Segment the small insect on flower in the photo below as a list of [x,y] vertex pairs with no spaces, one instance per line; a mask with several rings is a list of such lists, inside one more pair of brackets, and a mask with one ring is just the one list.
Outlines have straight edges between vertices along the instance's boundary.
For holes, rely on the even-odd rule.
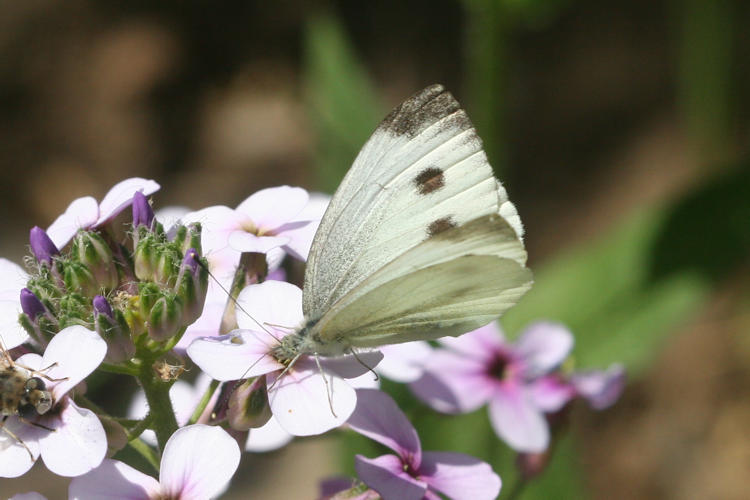
[[53,400],[50,391],[46,390],[46,385],[43,379],[51,381],[58,381],[47,376],[43,373],[55,365],[51,365],[40,371],[34,370],[23,366],[15,362],[11,357],[7,349],[0,342],[0,415],[3,419],[0,423],[0,429],[23,446],[34,460],[33,455],[27,445],[15,434],[4,425],[9,416],[16,416],[21,420],[33,425],[39,425],[28,420],[36,416],[42,415],[49,411],[52,406]]

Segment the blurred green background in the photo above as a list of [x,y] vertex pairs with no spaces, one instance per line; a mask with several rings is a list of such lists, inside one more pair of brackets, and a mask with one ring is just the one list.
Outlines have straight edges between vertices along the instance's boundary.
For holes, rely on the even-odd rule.
[[[47,226],[74,197],[91,194],[100,198],[114,182],[133,175],[155,178],[163,185],[155,205],[234,205],[261,187],[289,183],[332,193],[366,138],[391,107],[430,83],[443,82],[465,106],[474,121],[492,163],[523,218],[535,287],[502,321],[511,336],[533,319],[563,320],[576,334],[575,361],[578,368],[605,367],[620,360],[627,365],[631,381],[620,403],[600,414],[578,406],[565,419],[546,474],[526,486],[518,498],[625,499],[746,498],[750,487],[750,341],[750,93],[750,3],[738,0],[631,1],[547,0],[480,0],[415,2],[79,1],[29,0],[24,2],[0,1],[0,137],[1,255],[21,261],[30,225]],[[297,441],[280,452],[243,458],[243,468],[226,498],[314,498],[316,481],[324,475],[351,472],[354,452],[372,455],[381,451],[366,441],[339,434]],[[420,431],[425,449],[463,451],[491,461],[504,480],[503,499],[516,485],[513,453],[491,433],[485,410],[459,418],[436,415],[417,405],[404,389],[389,385]],[[0,495],[39,488],[46,471],[38,465],[30,477],[0,482]],[[59,479],[47,491],[51,499],[67,482]]]

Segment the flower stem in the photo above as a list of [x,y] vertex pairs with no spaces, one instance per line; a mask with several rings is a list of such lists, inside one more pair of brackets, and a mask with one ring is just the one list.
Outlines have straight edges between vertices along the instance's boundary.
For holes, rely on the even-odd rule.
[[191,425],[196,423],[205,409],[214,393],[221,382],[216,380],[212,380],[209,386],[203,395],[201,399],[190,418],[188,424]]
[[140,367],[138,378],[141,385],[145,393],[149,408],[149,414],[151,417],[152,427],[156,434],[160,451],[163,450],[169,437],[177,430],[178,426],[175,415],[169,395],[169,390],[173,381],[164,381],[157,376],[152,367],[153,360],[144,360]]
[[140,439],[138,438],[128,442],[128,445],[146,459],[151,466],[158,472],[159,470],[160,461],[154,449]]

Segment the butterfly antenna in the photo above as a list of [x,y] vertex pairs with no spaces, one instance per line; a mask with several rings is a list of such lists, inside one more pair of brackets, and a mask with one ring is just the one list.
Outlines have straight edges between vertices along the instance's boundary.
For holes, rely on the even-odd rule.
[[377,381],[380,379],[379,375],[372,367],[368,365],[360,359],[356,352],[352,349],[349,350],[349,351],[359,363],[374,375],[374,380]]
[[257,320],[245,310],[237,300],[216,277],[212,274],[208,268],[200,259],[196,259],[198,263],[208,274],[228,297],[233,304],[256,324],[266,333],[272,337],[275,341],[279,343],[281,342],[279,338],[275,336],[272,332],[265,328],[264,325]]
[[316,364],[323,379],[326,387],[326,392],[328,400],[330,410],[334,417],[338,418],[335,412],[333,407],[332,396],[332,392],[331,388],[320,363],[318,354],[315,352],[314,357]]

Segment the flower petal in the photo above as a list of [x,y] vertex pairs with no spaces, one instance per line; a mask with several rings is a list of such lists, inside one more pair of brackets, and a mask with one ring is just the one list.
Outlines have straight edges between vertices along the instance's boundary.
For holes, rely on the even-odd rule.
[[515,344],[515,349],[518,354],[526,363],[525,376],[531,378],[546,374],[561,364],[571,351],[574,341],[572,334],[564,325],[550,322],[536,322],[525,329]]
[[47,228],[46,232],[57,248],[62,249],[72,238],[80,228],[88,228],[93,226],[96,222],[99,216],[99,206],[95,198],[89,196],[76,199],[70,203],[65,212],[61,215]]
[[94,498],[104,500],[147,500],[160,497],[161,487],[156,479],[140,472],[126,464],[122,462],[106,458],[97,468],[83,475],[76,477],[71,481],[68,492],[70,500],[88,500]]
[[372,373],[373,368],[375,368],[383,358],[383,354],[378,351],[371,351],[357,354],[356,356],[352,355],[347,355],[332,357],[324,357],[320,358],[320,362],[325,371],[329,371],[345,379],[355,378],[368,373]]
[[59,400],[66,393],[97,368],[104,358],[107,351],[107,344],[97,333],[79,325],[74,325],[65,328],[53,337],[46,349],[43,358],[42,369],[52,366],[46,373],[50,378],[66,379],[59,382],[49,384],[55,400]]
[[239,328],[259,330],[259,323],[268,330],[289,333],[303,322],[302,307],[302,290],[293,284],[271,280],[245,287],[240,293],[237,300],[242,309],[237,312],[237,321]]
[[134,177],[122,181],[113,186],[105,196],[99,205],[99,216],[96,223],[97,226],[101,225],[113,218],[126,208],[131,205],[135,192],[140,192],[147,196],[155,192],[160,189],[160,185],[152,180]]
[[493,394],[498,382],[486,373],[488,368],[486,362],[475,358],[458,354],[442,349],[437,349],[430,356],[426,364],[426,368],[422,377],[409,385],[413,393],[420,399],[437,411],[445,413],[464,413],[473,411],[485,404]]
[[221,492],[234,474],[240,462],[240,449],[234,439],[220,427],[195,424],[177,430],[169,439],[165,447],[161,462],[160,481],[165,495],[174,498],[193,498],[198,499],[215,497],[217,493]]
[[269,355],[270,348],[266,332],[255,332],[247,330],[237,330],[224,336],[199,338],[192,342],[187,349],[187,354],[199,367],[213,378],[222,381],[237,380],[265,374],[285,367]]
[[507,348],[503,334],[497,322],[493,322],[458,337],[446,337],[439,340],[440,344],[448,348],[452,351],[458,353],[481,360],[490,360],[494,359],[496,352]]
[[501,479],[492,469],[490,465],[476,458],[459,453],[447,452],[424,452],[422,464],[419,470],[420,478],[426,482],[430,487],[443,493],[452,500],[492,500],[498,497],[501,487]]
[[245,451],[256,452],[268,452],[282,447],[289,443],[294,437],[284,430],[280,425],[276,419],[272,417],[266,424],[258,428],[254,428],[250,430],[248,439],[245,446]]
[[258,191],[249,197],[238,206],[236,210],[251,220],[260,230],[271,231],[288,222],[301,212],[307,203],[309,198],[307,191],[299,187],[279,186]]
[[[330,201],[331,197],[328,195],[320,193],[309,193],[310,198],[308,202],[299,214],[294,217],[295,221],[280,226],[274,233],[289,237],[290,241],[286,244],[284,248],[290,255],[299,260],[306,261],[315,233],[316,233],[323,215]],[[299,224],[298,221],[304,221],[304,224]]]
[[91,410],[79,407],[70,399],[66,397],[65,406],[58,415],[40,417],[40,423],[55,430],[43,433],[39,439],[41,454],[43,460],[48,469],[55,474],[68,477],[81,475],[99,466],[104,458],[107,450],[107,444],[106,435],[102,425],[97,416]]
[[385,455],[372,459],[357,455],[355,459],[355,468],[360,479],[367,485],[379,493],[384,500],[421,500],[425,494],[427,488],[426,484],[411,477],[403,471],[403,464],[399,458],[393,455]]
[[284,236],[259,236],[243,231],[234,231],[229,234],[228,242],[230,247],[234,250],[241,253],[268,253],[270,250],[281,247],[289,242],[289,238]]
[[390,448],[398,453],[402,461],[414,468],[418,468],[421,460],[421,444],[416,431],[405,415],[398,407],[393,399],[387,394],[381,391],[372,389],[358,389],[357,394],[357,404],[354,412],[347,423],[353,430],[370,438]]
[[18,301],[21,289],[25,287],[30,276],[19,265],[5,258],[0,258],[0,300],[7,300]]
[[334,375],[326,375],[325,379],[316,366],[308,360],[300,359],[295,366],[278,380],[279,372],[270,373],[267,377],[269,403],[273,414],[283,429],[295,436],[317,435],[344,424],[354,410],[357,397],[354,389],[341,378]]
[[400,383],[406,383],[413,382],[419,379],[424,372],[424,364],[431,354],[433,350],[427,342],[421,341],[417,341],[400,344],[384,346],[381,349],[385,358],[378,365],[377,371],[385,377]]
[[545,418],[539,409],[534,406],[524,388],[516,384],[505,384],[502,388],[496,392],[489,404],[490,420],[496,433],[510,446],[517,451],[528,452],[540,452],[547,448],[549,440],[549,429]]
[[556,375],[552,374],[538,379],[531,383],[530,388],[530,396],[533,400],[535,406],[539,408],[542,412],[550,413],[558,411],[576,395],[576,391],[571,384],[566,382]]
[[598,410],[604,409],[615,403],[620,396],[624,388],[626,376],[624,367],[619,364],[615,364],[605,371],[598,371],[582,372],[574,374],[571,378],[571,382],[579,394],[588,400],[591,407]]
[[12,496],[9,500],[48,500],[45,496],[37,492],[28,492],[24,493],[17,494]]
[[[20,476],[30,470],[40,453],[39,445],[36,439],[38,435],[35,429],[30,424],[21,422],[18,418],[11,416],[4,423],[0,431],[0,477],[11,478]],[[33,458],[29,456],[29,451],[31,451]],[[15,438],[11,434],[15,435]]]
[[19,298],[17,296],[15,300],[0,300],[0,333],[2,340],[2,344],[6,349],[10,349],[19,345],[30,339],[26,331],[21,325],[18,320],[19,316],[22,312]]

